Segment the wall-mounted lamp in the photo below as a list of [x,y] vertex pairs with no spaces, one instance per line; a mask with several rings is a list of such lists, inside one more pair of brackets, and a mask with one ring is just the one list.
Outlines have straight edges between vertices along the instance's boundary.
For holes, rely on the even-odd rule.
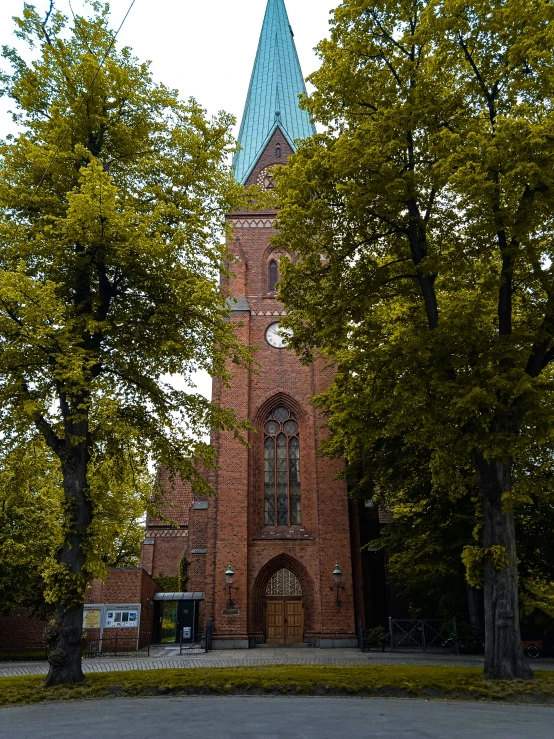
[[233,581],[235,573],[232,569],[230,561],[228,567],[225,573],[225,579],[229,594],[229,598],[227,606],[228,609],[234,609],[235,605],[232,596],[232,589],[237,589],[237,587],[233,585]]
[[341,584],[342,576],[342,572],[339,567],[338,563],[337,563],[333,572],[334,582],[335,580],[335,585],[330,587],[331,592],[336,589],[336,606],[339,607],[342,605],[339,595],[341,589],[344,589],[344,585]]

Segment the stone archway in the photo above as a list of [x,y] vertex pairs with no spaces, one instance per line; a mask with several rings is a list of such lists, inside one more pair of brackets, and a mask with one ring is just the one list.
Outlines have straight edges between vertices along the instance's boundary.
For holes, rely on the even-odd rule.
[[[251,632],[259,643],[266,641],[268,625],[268,608],[273,609],[272,602],[282,601],[282,608],[280,612],[286,617],[285,611],[288,609],[291,627],[295,617],[297,626],[301,614],[302,620],[301,637],[299,641],[303,641],[303,633],[312,629],[313,619],[313,585],[305,567],[297,560],[287,554],[281,554],[271,560],[262,567],[255,580],[253,594],[253,607],[251,615]],[[299,626],[296,630],[289,628],[289,641],[298,641],[298,638],[290,638],[294,633],[299,634]],[[278,637],[277,642],[287,641],[286,637],[281,641]]]

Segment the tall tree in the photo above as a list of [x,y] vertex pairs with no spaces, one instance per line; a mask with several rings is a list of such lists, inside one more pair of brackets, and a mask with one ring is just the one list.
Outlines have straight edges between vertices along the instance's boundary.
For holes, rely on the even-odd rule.
[[304,105],[327,129],[303,144],[280,175],[280,240],[300,256],[297,264],[286,268],[282,296],[289,310],[294,346],[307,359],[318,346],[338,364],[337,380],[322,401],[331,414],[330,425],[343,452],[353,457],[379,437],[399,437],[433,452],[433,478],[451,489],[459,484],[456,471],[471,463],[479,484],[483,545],[472,554],[484,565],[486,647],[485,675],[492,678],[531,678],[520,644],[514,505],[528,497],[533,484],[521,472],[529,459],[538,459],[552,448],[552,372],[554,325],[553,137],[554,7],[539,0],[347,0],[335,11],[331,39],[320,43],[321,69],[310,78],[316,89]]
[[[364,451],[363,471],[347,466],[343,473],[351,482],[351,496],[366,499],[371,498],[390,513],[390,519],[377,540],[362,543],[387,551],[387,574],[409,599],[411,611],[422,616],[458,617],[458,629],[464,640],[472,639],[474,647],[480,645],[484,633],[483,610],[483,575],[481,563],[482,548],[476,545],[481,536],[482,520],[477,479],[469,464],[456,473],[457,482],[454,487],[446,486],[433,474],[434,457],[424,447],[407,444],[403,439],[384,437]],[[554,615],[554,502],[552,472],[546,461],[541,471],[525,469],[525,477],[535,476],[534,485],[536,491],[531,500],[514,508],[520,582],[520,597],[526,625],[533,610],[539,609],[546,617]]]
[[[458,618],[458,629],[467,631],[470,622],[473,634],[481,640],[483,635],[482,593],[465,581],[465,569],[462,556],[465,548],[474,545],[476,483],[471,471],[463,470],[455,492],[449,487],[444,488],[432,477],[432,456],[428,450],[405,442],[402,438],[382,437],[364,451],[363,463],[357,470],[350,465],[345,466],[344,474],[350,482],[350,493],[352,497],[366,500],[370,498],[390,515],[390,519],[382,529],[379,538],[362,544],[384,550],[387,554],[387,575],[409,601],[411,613],[424,617]],[[335,446],[335,438],[330,442]]]
[[[0,468],[0,612],[16,608],[27,608],[45,620],[53,615],[58,589],[56,579],[57,557],[64,540],[64,528],[72,525],[72,519],[65,516],[63,480],[59,460],[38,432],[18,445],[9,445],[1,451]],[[105,456],[89,467],[87,477],[95,514],[88,538],[89,550],[87,569],[89,576],[104,578],[109,567],[137,567],[139,560],[141,543],[144,537],[144,513],[151,503],[152,481],[144,455],[136,450],[129,456],[130,439],[127,437],[127,454],[115,460]]]
[[45,600],[45,583],[42,574],[51,562],[52,557],[62,543],[63,491],[59,467],[52,458],[41,438],[34,438],[25,444],[2,455],[0,466],[0,612],[20,607],[30,608],[33,613],[48,617],[51,611]]
[[[63,481],[64,528],[57,559],[47,576],[57,619],[49,634],[52,647],[47,685],[81,681],[81,639],[84,590],[98,563],[94,526],[109,510],[101,475],[125,483],[136,459],[158,463],[208,492],[196,463],[213,464],[213,451],[200,440],[211,427],[241,433],[234,416],[195,393],[191,375],[198,367],[226,380],[231,362],[247,363],[247,352],[237,343],[216,278],[225,253],[220,245],[223,215],[237,204],[238,191],[226,162],[233,145],[230,128],[234,120],[223,112],[209,121],[196,101],[181,102],[176,92],[153,82],[147,65],[138,62],[127,48],[118,51],[109,25],[109,5],[91,1],[91,17],[77,16],[73,26],[51,6],[45,20],[28,3],[16,24],[18,38],[39,53],[30,65],[13,48],[2,51],[14,72],[2,77],[3,92],[13,100],[19,133],[0,145],[0,434],[18,446],[38,431],[56,456]],[[186,389],[178,389],[168,380],[171,375],[184,376]]]

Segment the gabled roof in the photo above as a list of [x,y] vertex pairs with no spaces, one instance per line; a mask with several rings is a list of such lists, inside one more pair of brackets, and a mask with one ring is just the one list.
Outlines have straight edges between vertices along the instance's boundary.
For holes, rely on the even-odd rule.
[[276,128],[280,128],[292,147],[295,140],[307,138],[316,131],[308,113],[299,108],[298,96],[305,91],[305,85],[284,0],[268,0],[265,16],[239,135],[239,143],[242,148],[234,157],[235,178],[241,183],[245,182]]
[[250,312],[250,306],[246,297],[242,296],[236,297],[230,297],[226,299],[226,304],[231,310],[231,312]]

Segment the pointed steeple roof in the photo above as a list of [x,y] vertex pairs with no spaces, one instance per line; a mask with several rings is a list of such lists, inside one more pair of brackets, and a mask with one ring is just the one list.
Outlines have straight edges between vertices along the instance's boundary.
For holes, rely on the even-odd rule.
[[245,182],[276,128],[280,128],[293,149],[295,139],[307,138],[316,132],[308,113],[299,108],[298,96],[305,91],[305,85],[284,0],[268,0],[265,16],[239,135],[239,143],[242,148],[234,157],[235,177],[240,182]]

